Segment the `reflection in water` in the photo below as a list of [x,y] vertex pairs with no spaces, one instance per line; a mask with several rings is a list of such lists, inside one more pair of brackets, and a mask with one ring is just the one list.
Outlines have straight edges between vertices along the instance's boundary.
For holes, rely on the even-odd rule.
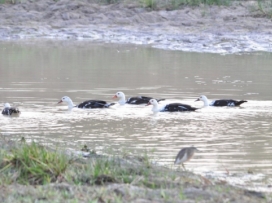
[[[51,145],[78,150],[85,144],[90,148],[102,153],[109,149],[116,153],[125,150],[129,150],[133,153],[142,153],[154,149],[152,156],[160,163],[173,167],[174,158],[179,150],[183,147],[194,145],[201,150],[190,162],[186,164],[186,168],[197,172],[209,174],[216,173],[219,178],[226,178],[227,174],[233,183],[240,184],[247,183],[255,178],[259,180],[263,178],[263,174],[272,175],[271,148],[272,140],[271,118],[272,114],[271,88],[271,54],[230,55],[224,56],[209,54],[186,53],[180,52],[159,50],[135,46],[90,44],[78,42],[52,42],[48,41],[35,44],[5,42],[1,42],[0,49],[0,83],[1,103],[9,102],[14,106],[18,106],[22,112],[21,116],[17,118],[0,116],[0,135],[18,139],[22,136],[30,140],[34,140]],[[175,102],[180,102],[201,108],[195,112],[160,113],[156,115],[152,114],[150,106],[116,105],[108,109],[75,109],[68,111],[66,105],[56,105],[60,98],[65,95],[71,97],[75,103],[90,99],[100,99],[113,103],[112,96],[118,91],[123,91],[127,96],[144,95],[168,99],[159,105]],[[194,102],[203,93],[211,99],[229,98],[249,101],[239,107],[208,107],[202,108],[202,103]],[[253,170],[254,174],[245,174],[249,170]],[[240,173],[244,174],[241,180]]]

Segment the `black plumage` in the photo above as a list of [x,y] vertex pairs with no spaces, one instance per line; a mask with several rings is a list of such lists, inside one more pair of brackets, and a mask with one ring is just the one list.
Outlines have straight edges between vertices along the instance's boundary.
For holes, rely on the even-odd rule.
[[[142,96],[139,96],[131,97],[127,99],[126,98],[124,93],[122,92],[117,92],[113,97],[114,99],[117,98],[119,99],[118,102],[120,105],[129,104],[138,105],[142,104],[146,104],[152,99],[154,98],[150,97]],[[166,99],[154,99],[155,100],[158,102],[161,101]]]
[[75,105],[71,99],[67,96],[63,96],[65,97],[62,97],[60,101],[59,100],[58,104],[64,102],[68,104],[68,108],[71,109],[76,107],[79,108],[85,108],[83,109],[92,108],[107,108],[115,104],[116,103],[107,103],[106,101],[100,100],[88,100],[83,102],[78,105]]
[[19,115],[21,113],[18,108],[12,107],[6,107],[2,110],[2,114],[5,115]]
[[89,101],[85,101],[81,103],[78,105],[76,106],[79,108],[107,108],[115,104],[116,103],[107,103],[106,101],[98,100],[87,100]]
[[239,101],[238,101],[230,99],[223,99],[219,100],[215,100],[213,104],[211,105],[214,106],[239,106],[244,103],[248,101],[243,100]]
[[[127,99],[126,103],[131,104],[139,105],[140,104],[146,104],[152,99],[154,98],[151,97],[139,96],[137,97],[132,97]],[[158,102],[165,100],[166,99],[156,99],[157,103]]]
[[238,100],[228,99],[224,99],[212,100],[211,103],[205,95],[201,95],[196,101],[202,101],[204,102],[204,106],[216,106],[220,107],[224,106],[228,106],[232,107],[239,106],[244,103],[248,101],[243,100],[237,101]]
[[172,103],[167,105],[161,110],[164,111],[172,112],[183,111],[194,111],[198,109],[196,108],[186,104],[178,103]]

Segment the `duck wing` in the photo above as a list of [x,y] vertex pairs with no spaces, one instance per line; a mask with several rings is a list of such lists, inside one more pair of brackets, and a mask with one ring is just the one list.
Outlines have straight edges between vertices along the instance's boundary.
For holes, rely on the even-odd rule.
[[164,101],[166,99],[156,99],[159,104],[160,101]]
[[166,105],[163,110],[164,111],[174,112],[179,111],[194,111],[198,109],[196,108],[195,108],[189,105],[180,103],[173,103]]
[[87,100],[89,101],[85,101],[81,103],[78,105],[76,106],[79,108],[102,108],[106,107],[107,103],[106,101],[98,100]]
[[146,104],[148,103],[150,99],[152,99],[151,97],[137,96],[138,97],[134,97],[128,98],[126,103],[131,104],[139,105],[140,104]]
[[17,114],[21,113],[18,108],[11,107],[9,108],[4,108],[2,112],[3,115],[8,115]]
[[[146,104],[152,99],[153,99],[152,97],[140,96],[136,96],[138,97],[134,97],[128,98],[128,99],[126,103],[131,104],[135,104],[137,105],[142,104]],[[166,99],[157,99],[156,98],[157,102],[165,100]]]
[[243,100],[239,101],[238,101],[230,99],[222,99],[220,100],[215,100],[212,104],[212,106],[238,106],[245,102],[248,102]]

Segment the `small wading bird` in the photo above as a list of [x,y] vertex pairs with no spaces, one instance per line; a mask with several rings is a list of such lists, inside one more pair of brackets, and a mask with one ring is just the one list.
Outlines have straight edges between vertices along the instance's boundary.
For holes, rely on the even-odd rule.
[[12,114],[12,116],[16,115],[17,116],[21,113],[18,108],[14,107],[11,107],[9,103],[5,103],[4,108],[2,111],[3,116],[4,115],[8,115],[11,116]]
[[[154,99],[151,97],[141,96],[131,97],[126,100],[125,95],[123,92],[117,92],[113,97],[114,99],[118,98],[119,99],[118,102],[120,105],[129,104],[139,105],[142,104],[146,104],[151,100],[149,99]],[[164,100],[166,99],[156,99],[158,103],[159,102]]]
[[88,100],[83,102],[78,105],[75,105],[71,99],[67,96],[63,96],[65,97],[62,97],[60,101],[59,100],[58,104],[64,102],[68,104],[68,108],[70,109],[75,108],[81,108],[85,109],[86,108],[90,109],[97,108],[107,108],[115,104],[116,103],[107,103],[106,101],[98,100]]
[[198,109],[186,104],[176,103],[171,103],[160,107],[159,108],[158,103],[155,99],[151,99],[146,105],[146,106],[151,105],[153,105],[152,111],[154,112],[152,113],[165,112],[177,112],[190,111],[194,111]]
[[244,103],[248,101],[243,100],[239,101],[231,99],[222,99],[209,101],[207,97],[203,95],[199,97],[196,101],[202,101],[204,102],[204,106],[222,106],[220,107],[225,106],[239,106]]
[[195,152],[201,152],[195,147],[184,147],[186,148],[182,148],[177,155],[174,163],[175,165],[180,164],[181,164],[184,169],[186,170],[184,165],[183,163],[190,160],[194,155]]

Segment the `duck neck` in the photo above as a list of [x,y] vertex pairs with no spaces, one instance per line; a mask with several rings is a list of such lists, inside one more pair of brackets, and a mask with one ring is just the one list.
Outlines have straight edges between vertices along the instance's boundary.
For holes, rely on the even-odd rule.
[[160,110],[158,106],[158,104],[153,104],[153,108],[152,109],[153,113],[158,113]]
[[126,102],[125,96],[123,96],[119,99],[118,103],[121,105],[124,105]]
[[72,100],[68,100],[70,101],[67,101],[68,107],[70,109],[74,108],[76,105],[75,106]]
[[210,103],[208,99],[206,98],[203,99],[204,105],[205,106],[209,106]]

